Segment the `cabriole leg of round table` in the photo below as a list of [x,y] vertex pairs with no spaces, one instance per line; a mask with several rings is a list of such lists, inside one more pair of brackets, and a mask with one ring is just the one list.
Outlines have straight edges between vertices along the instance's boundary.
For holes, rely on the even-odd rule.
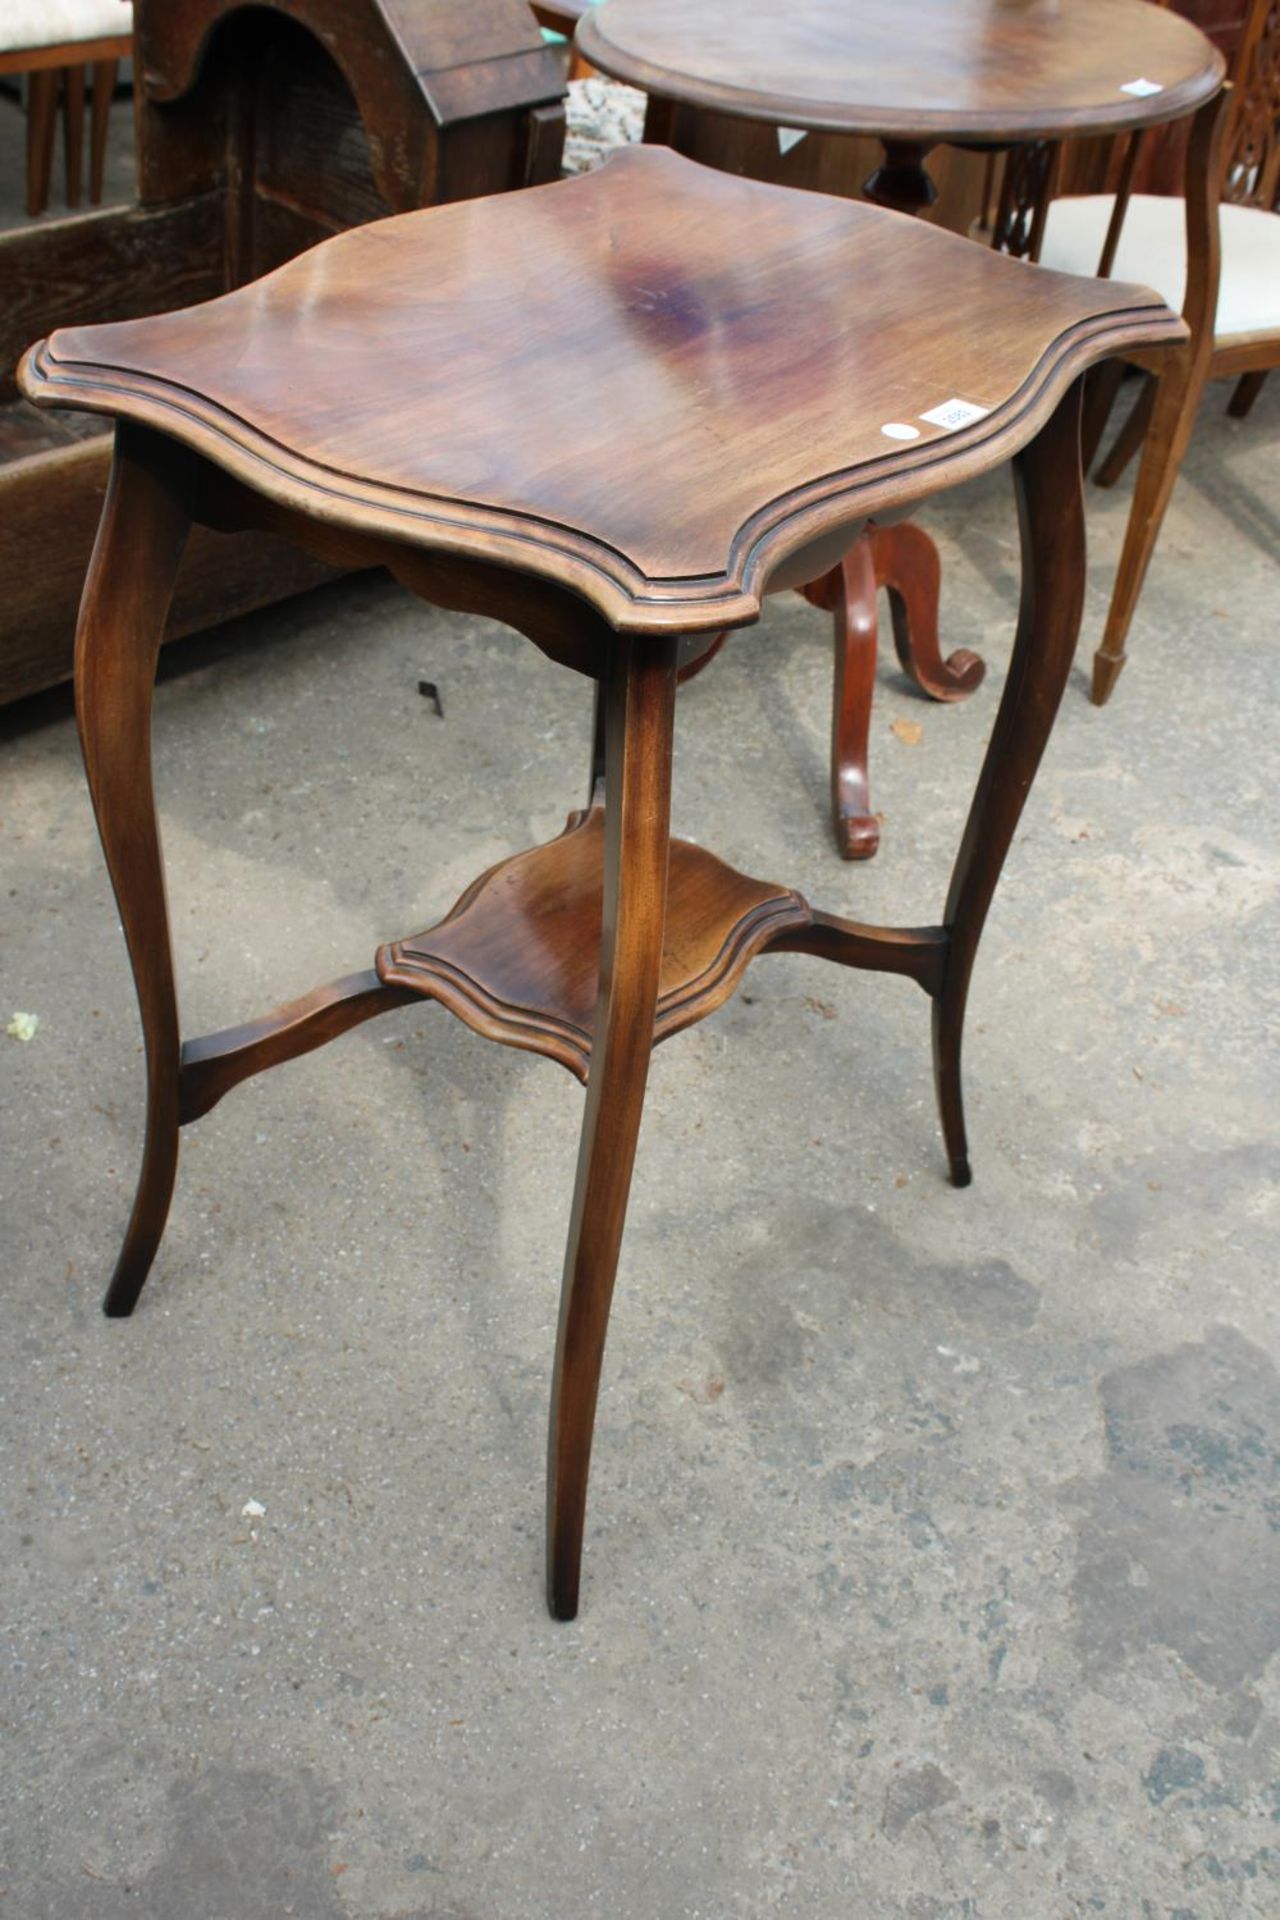
[[880,825],[870,806],[868,752],[878,646],[878,592],[871,530],[861,534],[838,567],[801,590],[811,604],[833,613],[834,663],[830,775],[833,832],[840,855],[847,860],[870,859],[879,847]]

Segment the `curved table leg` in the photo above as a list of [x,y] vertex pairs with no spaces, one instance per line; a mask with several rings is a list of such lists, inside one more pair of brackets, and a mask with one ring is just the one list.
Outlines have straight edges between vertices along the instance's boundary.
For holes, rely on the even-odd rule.
[[966,1001],[976,948],[1000,872],[1062,697],[1073,660],[1083,606],[1085,562],[1081,464],[1081,381],[1076,382],[1041,433],[1014,461],[1022,555],[1022,588],[1018,628],[1004,692],[955,864],[944,917],[950,936],[946,966],[933,1009],[933,1045],[936,1087],[952,1184],[964,1187],[971,1179],[961,1088],[961,1048]]
[[132,436],[121,427],[103,514],[81,606],[76,645],[75,684],[77,715],[87,778],[130,956],[144,1031],[147,1069],[147,1111],[144,1155],[133,1211],[103,1308],[112,1317],[130,1314],[145,1282],[167,1220],[177,1163],[180,1052],[177,1007],[161,852],[152,783],[150,721],[156,658],[189,522],[161,483],[131,451]]
[[904,521],[887,526],[871,526],[876,581],[889,594],[895,647],[902,670],[932,699],[945,702],[959,701],[975,691],[985,677],[985,662],[970,649],[957,649],[944,659],[940,651],[938,615],[941,583],[941,560],[932,537],[914,522]]
[[863,533],[835,569],[801,590],[811,604],[832,612],[834,621],[834,677],[831,744],[831,796],[833,829],[838,850],[844,859],[868,859],[876,853],[880,837],[880,825],[870,807],[868,763],[869,730],[874,691],[878,638],[877,584],[870,531]]
[[941,569],[937,548],[929,535],[913,522],[901,522],[886,527],[871,523],[838,567],[801,590],[810,603],[834,613],[836,651],[831,764],[833,827],[838,850],[845,859],[868,859],[879,849],[880,829],[870,800],[868,754],[878,638],[877,590],[883,586],[889,594],[895,647],[902,669],[932,699],[957,702],[972,693],[985,677],[985,663],[969,649],[959,649],[943,659],[937,635]]
[[677,643],[611,637],[609,681],[605,696],[605,863],[599,994],[561,1301],[550,1416],[547,1523],[547,1595],[552,1616],[567,1621],[577,1613],[585,1507],[598,1385],[653,1039],[663,945],[668,861],[671,758],[677,659]]

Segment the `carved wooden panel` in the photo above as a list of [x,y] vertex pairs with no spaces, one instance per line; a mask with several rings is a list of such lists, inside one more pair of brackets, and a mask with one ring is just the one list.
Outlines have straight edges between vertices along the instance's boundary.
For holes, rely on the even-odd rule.
[[1268,209],[1280,205],[1280,0],[1254,0],[1246,27],[1236,81],[1236,100],[1222,197],[1236,204],[1249,204]]

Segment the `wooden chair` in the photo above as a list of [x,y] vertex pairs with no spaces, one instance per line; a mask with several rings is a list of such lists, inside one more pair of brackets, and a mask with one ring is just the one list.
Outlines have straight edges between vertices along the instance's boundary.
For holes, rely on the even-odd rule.
[[[1207,379],[1239,376],[1230,409],[1237,418],[1246,415],[1270,370],[1280,365],[1280,0],[1251,0],[1235,64],[1233,89],[1198,114],[1188,150],[1186,194],[1182,199],[1130,191],[1140,142],[1134,137],[1123,154],[1116,192],[1058,198],[1049,206],[1039,256],[1041,264],[1064,271],[1108,276],[1152,286],[1183,314],[1192,332],[1184,353],[1169,358],[1159,378],[1140,354],[1132,362],[1144,375],[1141,394],[1097,474],[1100,485],[1113,485],[1140,446],[1142,463],[1103,640],[1094,660],[1093,697],[1099,706],[1108,700],[1125,661],[1127,634]],[[1118,364],[1098,375],[1086,431],[1086,462],[1095,454],[1125,369]]]
[[131,0],[9,0],[0,15],[0,72],[27,76],[27,213],[33,216],[42,213],[48,205],[56,119],[60,100],[63,114],[67,207],[80,205],[85,97],[85,68],[92,68],[89,199],[94,206],[101,202],[110,105],[118,78],[119,62],[131,54],[133,25]]

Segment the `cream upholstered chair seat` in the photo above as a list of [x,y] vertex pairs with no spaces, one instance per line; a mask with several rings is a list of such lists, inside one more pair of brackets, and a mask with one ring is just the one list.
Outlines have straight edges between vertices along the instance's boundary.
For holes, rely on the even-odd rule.
[[568,83],[566,106],[566,135],[563,162],[565,173],[576,174],[594,170],[619,147],[640,142],[643,137],[646,103],[644,92],[598,75],[585,79],[571,79]]
[[0,54],[98,41],[132,33],[132,5],[126,0],[5,0],[0,9]]
[[[1280,216],[1260,208],[1223,202],[1219,209],[1222,251],[1221,274],[1214,337],[1217,347],[1258,334],[1280,333]],[[1182,311],[1186,274],[1185,204],[1182,198],[1134,194],[1128,206],[1111,278],[1153,287],[1175,311]],[[1114,207],[1113,195],[1070,196],[1054,202],[1049,211],[1040,260],[1044,267],[1095,276]]]

